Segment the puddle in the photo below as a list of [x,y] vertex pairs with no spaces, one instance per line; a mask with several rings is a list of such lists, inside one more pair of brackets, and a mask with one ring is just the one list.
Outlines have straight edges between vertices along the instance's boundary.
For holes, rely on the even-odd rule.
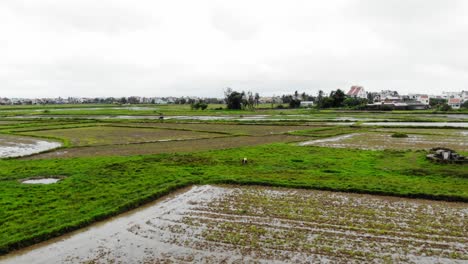
[[323,262],[346,263],[379,262],[383,259],[400,263],[422,262],[427,263],[446,263],[461,262],[468,257],[468,239],[464,236],[466,229],[464,218],[468,212],[466,204],[377,196],[279,188],[210,186],[206,185],[189,188],[135,210],[46,242],[0,257],[1,263],[243,263],[247,262],[264,263],[302,263]]
[[51,184],[56,183],[61,180],[57,178],[42,178],[40,179],[33,179],[22,181],[22,183],[27,184]]
[[0,158],[5,158],[18,157],[30,155],[38,153],[60,147],[62,145],[61,143],[49,141],[26,137],[18,136],[4,135],[0,135]]

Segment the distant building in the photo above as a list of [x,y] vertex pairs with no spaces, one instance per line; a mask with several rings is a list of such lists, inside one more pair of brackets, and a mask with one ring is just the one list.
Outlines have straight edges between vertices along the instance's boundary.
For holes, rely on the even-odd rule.
[[349,91],[348,90],[347,96],[357,98],[367,99],[367,95],[363,87],[361,86],[352,86]]
[[460,98],[449,98],[448,101],[448,105],[452,107],[454,109],[460,109],[462,103],[462,99]]
[[463,92],[443,92],[443,96],[445,99],[456,98],[461,98]]
[[300,107],[312,107],[314,104],[314,102],[312,101],[301,101],[300,103]]
[[468,91],[462,91],[461,96],[461,98],[463,102],[468,101]]
[[417,101],[423,104],[428,105],[429,105],[429,100],[430,100],[428,95],[420,95],[417,99]]
[[420,103],[425,105],[429,105],[429,101],[430,97],[426,94],[409,94],[408,97],[409,100],[412,101]]

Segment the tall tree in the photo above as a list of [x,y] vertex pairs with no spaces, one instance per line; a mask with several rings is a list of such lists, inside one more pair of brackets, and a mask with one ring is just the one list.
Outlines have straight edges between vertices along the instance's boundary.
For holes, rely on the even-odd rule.
[[321,90],[319,90],[317,98],[317,107],[320,108],[322,107],[323,99],[323,93],[325,93]]
[[242,103],[244,95],[245,95],[244,92],[240,93],[236,91],[234,91],[230,88],[227,88],[225,92],[225,100],[227,107],[227,109],[239,110],[242,109]]
[[342,90],[338,89],[336,91],[332,91],[330,94],[330,98],[332,98],[333,102],[333,107],[339,107],[343,106],[343,102],[345,99],[345,94]]

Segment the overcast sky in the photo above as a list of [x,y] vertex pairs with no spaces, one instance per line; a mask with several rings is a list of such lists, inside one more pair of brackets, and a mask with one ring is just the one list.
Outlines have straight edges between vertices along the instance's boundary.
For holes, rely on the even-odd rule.
[[346,90],[352,85],[362,85],[369,91],[392,89],[402,92],[438,93],[468,89],[468,0],[347,0],[305,1],[248,0],[216,1],[202,0],[172,1],[144,0],[0,0],[0,97],[113,96],[175,96],[188,95],[221,97],[226,86],[238,90],[251,90],[265,96],[300,91],[316,94],[319,89],[327,91],[339,88]]

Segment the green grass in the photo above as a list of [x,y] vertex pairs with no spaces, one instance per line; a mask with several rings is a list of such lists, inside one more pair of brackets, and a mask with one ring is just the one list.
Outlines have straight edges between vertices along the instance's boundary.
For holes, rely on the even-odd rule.
[[[468,175],[464,166],[433,164],[425,159],[425,151],[369,151],[312,147],[301,147],[285,144],[262,145],[262,146],[184,154],[165,154],[145,156],[121,157],[101,157],[52,160],[0,160],[0,234],[0,252],[5,253],[53,237],[138,206],[184,186],[195,184],[213,184],[220,183],[264,185],[329,190],[458,201],[468,202]],[[68,177],[58,183],[50,185],[31,185],[21,184],[20,180],[26,177],[59,175]],[[242,166],[240,161],[244,156],[250,160],[248,166]]]

